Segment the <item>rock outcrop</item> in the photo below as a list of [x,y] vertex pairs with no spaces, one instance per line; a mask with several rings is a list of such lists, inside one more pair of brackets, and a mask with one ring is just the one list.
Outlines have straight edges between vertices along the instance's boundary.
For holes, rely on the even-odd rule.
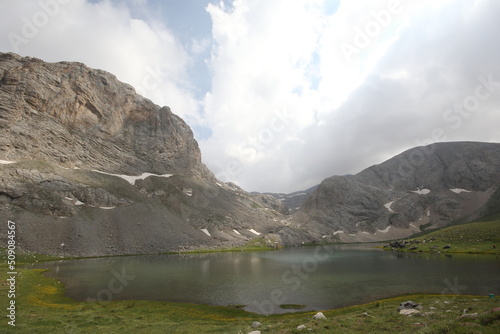
[[0,153],[3,159],[16,161],[27,160],[40,160],[52,162],[64,167],[78,167],[131,175],[147,172],[159,174],[178,173],[197,175],[207,178],[214,177],[202,163],[200,151],[188,125],[167,107],[159,107],[136,93],[133,87],[118,81],[114,75],[100,70],[93,70],[80,63],[47,63],[34,58],[22,58],[12,53],[0,54]]

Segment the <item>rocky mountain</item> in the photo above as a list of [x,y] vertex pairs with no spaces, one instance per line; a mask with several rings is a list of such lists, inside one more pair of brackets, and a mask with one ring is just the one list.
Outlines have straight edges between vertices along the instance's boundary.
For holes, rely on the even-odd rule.
[[411,149],[383,163],[370,167],[355,175],[345,176],[335,176],[325,179],[292,218],[295,226],[308,229],[314,237],[332,241],[372,241],[393,239],[408,236],[424,229],[441,227],[458,220],[471,220],[487,213],[486,208],[494,205],[492,195],[499,191],[500,181],[500,143],[453,142],[451,143],[439,143]]
[[[112,74],[99,70],[91,69],[80,63],[47,63],[35,58],[24,58],[12,53],[0,54],[0,220],[17,222],[16,240],[20,249],[56,255],[91,256],[164,252],[195,247],[214,247],[238,245],[258,236],[266,236],[266,241],[272,243],[289,229],[282,222],[280,211],[283,204],[269,195],[252,195],[233,185],[219,182],[201,161],[200,149],[188,125],[167,107],[160,107],[135,92],[134,88],[117,80]],[[0,224],[2,243],[6,237],[6,224]]]
[[356,175],[334,176],[306,191],[289,194],[250,194],[234,184],[219,182],[202,162],[200,150],[189,126],[167,107],[160,107],[136,93],[133,87],[119,81],[112,74],[72,62],[47,63],[38,59],[0,52],[0,222],[0,244],[7,244],[7,220],[16,222],[16,247],[21,250],[61,256],[93,256],[154,253],[192,249],[237,246],[256,238],[265,243],[290,246],[313,242],[388,240],[417,233],[423,229],[443,226],[457,220],[467,220],[498,209],[500,194],[500,144],[463,142],[434,144],[409,150],[379,165],[373,166]]
[[307,200],[310,196],[313,191],[317,189],[317,185],[302,191],[299,191],[291,193],[267,193],[265,194],[270,195],[282,202],[284,207],[281,211],[285,214],[290,214],[296,212]]

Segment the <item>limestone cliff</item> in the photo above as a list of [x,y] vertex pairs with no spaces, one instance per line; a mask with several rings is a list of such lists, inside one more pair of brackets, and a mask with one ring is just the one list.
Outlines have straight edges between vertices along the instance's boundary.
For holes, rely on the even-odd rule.
[[23,58],[11,53],[0,54],[0,154],[6,160],[40,160],[53,162],[64,167],[82,167],[116,173],[133,174],[148,172],[160,174],[179,173],[211,177],[211,173],[201,162],[200,151],[189,127],[182,119],[172,113],[168,107],[159,107],[136,93],[132,87],[118,81],[114,75],[100,70],[93,70],[80,63],[47,63],[34,58]]

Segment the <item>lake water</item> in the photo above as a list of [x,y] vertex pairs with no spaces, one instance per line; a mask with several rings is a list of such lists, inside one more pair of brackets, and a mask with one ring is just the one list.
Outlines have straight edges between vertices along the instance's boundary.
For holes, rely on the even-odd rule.
[[500,260],[499,256],[475,255],[454,255],[392,252],[374,248],[370,245],[323,246],[291,248],[276,251],[219,253],[178,255],[159,255],[67,260],[39,264],[35,267],[52,269],[46,274],[63,282],[68,296],[80,300],[93,300],[102,301],[132,299],[196,303],[214,305],[245,305],[245,310],[265,314],[289,312],[294,310],[280,308],[281,304],[295,304],[306,305],[302,310],[324,310],[362,303],[406,293],[420,292],[446,294],[500,295]]

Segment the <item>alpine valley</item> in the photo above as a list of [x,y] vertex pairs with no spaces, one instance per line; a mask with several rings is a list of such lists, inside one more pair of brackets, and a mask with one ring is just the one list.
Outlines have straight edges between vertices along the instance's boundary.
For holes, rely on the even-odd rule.
[[[461,142],[439,143],[411,149],[355,175],[333,176],[305,191],[292,194],[263,194],[246,192],[234,184],[220,182],[202,162],[200,149],[189,126],[167,107],[160,107],[135,92],[134,88],[117,80],[112,74],[72,62],[49,63],[11,53],[0,53],[0,220],[16,222],[16,243],[24,251],[61,256],[95,256],[158,253],[194,249],[214,249],[241,246],[255,239],[268,245],[292,246],[307,243],[381,241],[405,237],[458,222],[465,222],[496,213],[500,196],[500,143]],[[1,241],[5,242],[7,224],[0,224]]]

